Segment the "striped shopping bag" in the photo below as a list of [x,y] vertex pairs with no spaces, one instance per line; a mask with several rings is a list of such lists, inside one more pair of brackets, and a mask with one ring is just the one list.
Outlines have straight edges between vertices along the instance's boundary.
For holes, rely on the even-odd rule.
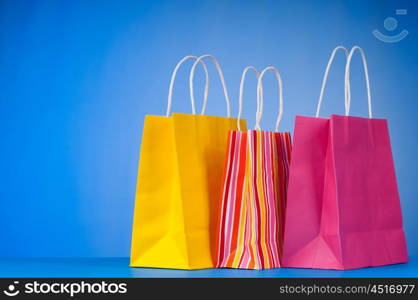
[[[280,75],[276,68],[268,67],[259,74],[253,67],[246,67],[242,75],[240,89],[238,121],[241,118],[243,87],[247,71],[253,70],[258,78],[257,91],[257,113],[255,130],[241,131],[238,123],[238,130],[229,132],[222,193],[221,210],[219,217],[217,267],[253,269],[264,269],[281,267],[282,245],[283,240],[287,186],[291,147],[291,138],[289,132],[277,132],[282,115],[283,108],[282,83]],[[273,71],[278,82],[280,107],[275,132],[262,131],[259,124],[262,116],[263,98],[262,79],[267,71]]]

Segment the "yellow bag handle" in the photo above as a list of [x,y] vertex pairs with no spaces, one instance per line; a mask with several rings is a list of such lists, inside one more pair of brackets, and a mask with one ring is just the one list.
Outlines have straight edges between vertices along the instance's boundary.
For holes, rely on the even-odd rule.
[[[198,57],[190,55],[187,55],[178,62],[173,71],[170,82],[168,96],[168,100],[167,107],[166,116],[170,116],[171,110],[172,101],[172,97],[175,79],[178,71],[182,64],[186,62],[187,60],[192,59],[197,60],[195,61],[199,63],[203,66],[205,73],[205,82],[204,99],[204,103],[206,103],[208,95],[209,83],[209,77],[207,68],[206,64],[203,61],[199,60],[198,62]],[[191,97],[192,113],[193,114],[195,114],[195,112],[194,97]]]

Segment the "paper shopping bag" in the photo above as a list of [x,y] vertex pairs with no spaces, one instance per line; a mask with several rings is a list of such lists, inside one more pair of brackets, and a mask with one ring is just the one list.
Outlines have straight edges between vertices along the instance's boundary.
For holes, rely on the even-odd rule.
[[[130,266],[184,269],[209,268],[214,266],[215,228],[217,219],[222,175],[228,131],[236,129],[237,120],[232,118],[174,113],[170,116],[146,116],[143,132],[135,204]],[[240,124],[245,127],[245,121]]]
[[247,70],[254,69],[258,78],[258,95],[257,130],[241,131],[231,131],[229,135],[223,185],[223,191],[218,233],[218,260],[217,267],[222,267],[252,269],[264,269],[280,267],[280,259],[282,252],[283,229],[286,200],[287,179],[291,145],[289,132],[270,132],[260,130],[259,126],[262,110],[262,79],[266,71],[273,70],[279,82],[280,96],[280,112],[276,126],[277,130],[282,114],[282,103],[281,80],[278,71],[271,67],[264,69],[259,76],[257,71],[252,67],[247,67],[243,73],[240,91],[240,113],[242,105],[242,88]]
[[[406,262],[408,260],[399,198],[387,125],[387,121],[382,119],[373,119],[372,114],[370,92],[366,61],[363,51],[357,45],[349,52],[346,67],[346,116],[331,115],[329,119],[296,116],[294,142],[290,172],[286,218],[284,253],[284,267],[336,269],[341,270]],[[349,70],[352,56],[357,49],[362,55],[368,91],[369,118],[348,117],[350,107]],[[325,74],[324,86],[329,67],[337,48],[332,55]],[[317,114],[322,98],[322,89]]]

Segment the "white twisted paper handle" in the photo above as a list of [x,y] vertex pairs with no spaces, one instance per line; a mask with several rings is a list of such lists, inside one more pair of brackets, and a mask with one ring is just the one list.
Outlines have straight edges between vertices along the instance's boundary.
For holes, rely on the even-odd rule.
[[350,79],[350,71],[351,61],[354,54],[356,50],[360,52],[363,64],[364,73],[365,77],[367,93],[368,103],[368,110],[369,118],[372,118],[372,111],[371,94],[367,62],[366,57],[364,52],[363,49],[358,46],[354,46],[349,53],[346,65],[345,72],[345,97],[347,105],[346,108],[346,116],[350,115],[349,114],[351,102]]
[[269,66],[264,69],[260,74],[257,85],[257,101],[258,105],[257,110],[257,115],[255,127],[256,130],[261,130],[260,123],[262,117],[263,109],[263,93],[262,80],[267,71],[273,71],[275,75],[278,84],[279,98],[279,111],[275,126],[275,131],[279,131],[278,130],[283,113],[283,88],[282,79],[278,70],[274,66]]
[[[240,83],[239,96],[239,107],[237,119],[237,127],[240,132],[241,129],[240,124],[241,114],[242,116],[243,99],[244,89],[246,74],[247,76],[248,71],[252,70],[254,73],[257,79],[257,83],[259,78],[259,73],[255,67],[251,66],[248,66],[243,70]],[[258,100],[258,96],[257,99],[257,112],[258,110],[258,104],[259,106]]]
[[[337,46],[333,51],[326,67],[326,68],[323,79],[319,98],[317,106],[316,115],[314,116],[319,117],[320,110],[323,98],[325,87],[330,69],[335,57],[337,52],[341,49],[344,53],[346,58],[346,62],[348,60],[349,52],[346,47],[341,46]],[[345,100],[345,106],[346,112],[348,107],[347,98]],[[348,83],[346,79],[345,81],[345,85],[349,84],[349,81]]]
[[[187,60],[192,59],[193,59],[197,61],[199,59],[195,56],[190,55],[186,56],[178,62],[173,71],[170,82],[168,96],[168,100],[167,107],[166,116],[169,116],[171,112],[172,101],[172,97],[175,79],[178,71],[182,64],[186,62]],[[207,67],[205,63],[203,61],[199,61],[199,63],[203,66],[205,73],[205,82],[204,99],[204,103],[207,101],[209,85],[209,77]],[[195,110],[194,97],[192,98],[191,96],[192,114],[195,114]]]
[[[222,69],[214,56],[209,54],[205,54],[205,55],[200,56],[195,62],[192,67],[189,78],[189,83],[190,93],[192,101],[192,105],[194,105],[194,85],[193,85],[195,69],[198,63],[199,63],[205,58],[210,58],[213,63],[215,66],[218,72],[220,80],[222,85],[227,107],[227,117],[230,117],[230,102],[226,85]],[[205,98],[203,104],[201,112],[202,116],[205,112],[206,107],[207,103],[207,98]]]

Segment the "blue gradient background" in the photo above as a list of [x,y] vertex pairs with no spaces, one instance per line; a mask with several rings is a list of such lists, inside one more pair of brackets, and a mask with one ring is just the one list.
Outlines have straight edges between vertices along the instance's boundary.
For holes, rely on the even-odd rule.
[[[375,118],[388,118],[410,255],[418,253],[418,187],[417,180],[418,156],[418,80],[417,1],[302,1],[75,1],[10,1],[0,0],[0,258],[43,257],[105,257],[129,255],[132,216],[141,133],[145,114],[165,114],[167,90],[172,70],[177,61],[187,54],[199,55],[209,53],[215,55],[223,67],[232,101],[232,113],[236,115],[240,73],[245,66],[251,64],[259,68],[272,65],[280,69],[284,80],[285,113],[280,129],[292,131],[295,114],[314,115],[324,69],[332,49],[340,43],[349,47],[358,44],[364,48],[368,57]],[[343,113],[343,57],[338,55],[325,96],[322,114]],[[353,62],[352,81],[352,115],[367,116],[366,93],[360,60],[357,56]],[[402,42],[391,44],[380,42],[370,33],[376,28],[387,34],[382,23],[389,16],[394,16],[400,21],[395,33],[404,28],[411,32]],[[174,96],[174,111],[191,112],[187,82],[189,65],[179,73]],[[265,80],[266,97],[265,112],[262,124],[265,129],[273,129],[277,107],[274,81],[270,77]],[[224,99],[214,69],[210,65],[211,79],[208,114],[225,115]],[[255,106],[255,80],[251,78],[248,82],[244,117],[253,125]],[[196,79],[199,101],[202,93],[202,73],[200,69]],[[396,8],[408,9],[408,16],[395,16]]]

